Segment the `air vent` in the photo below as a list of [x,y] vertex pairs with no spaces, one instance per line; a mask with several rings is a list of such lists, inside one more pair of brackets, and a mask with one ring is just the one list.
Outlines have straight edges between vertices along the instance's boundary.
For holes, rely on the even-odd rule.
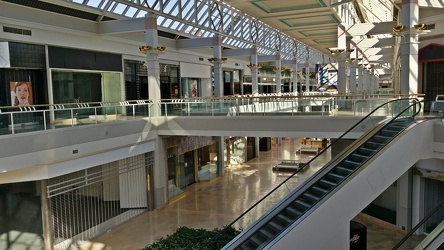
[[427,28],[425,29],[430,30],[435,29],[435,24],[427,24]]
[[199,58],[199,61],[204,61],[204,58]]
[[235,66],[239,66],[239,63],[235,63]]
[[25,35],[31,36],[32,35],[31,30],[27,30],[23,29],[15,28],[3,26],[3,32],[8,33],[12,33],[16,34]]

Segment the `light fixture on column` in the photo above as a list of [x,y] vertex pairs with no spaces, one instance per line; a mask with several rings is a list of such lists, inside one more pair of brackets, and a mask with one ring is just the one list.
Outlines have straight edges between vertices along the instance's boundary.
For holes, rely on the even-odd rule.
[[225,63],[227,60],[227,58],[218,58],[214,57],[212,58],[208,58],[208,61],[211,63],[219,62],[221,63]]
[[157,54],[165,51],[166,50],[166,46],[158,46],[155,48],[151,47],[153,46],[146,45],[144,46],[140,46],[139,49],[140,52],[146,55],[149,54]]
[[406,26],[404,25],[398,25],[394,27],[393,28],[393,32],[397,33],[398,34],[399,34],[405,30]]
[[331,48],[329,50],[332,55],[338,55],[344,52],[345,50],[346,49]]
[[273,67],[274,72],[275,71],[278,70],[283,71],[281,70],[285,70],[285,67],[280,67],[282,68],[277,67]]
[[427,27],[427,25],[423,23],[421,24],[417,24],[413,26],[416,30],[421,31],[426,29]]

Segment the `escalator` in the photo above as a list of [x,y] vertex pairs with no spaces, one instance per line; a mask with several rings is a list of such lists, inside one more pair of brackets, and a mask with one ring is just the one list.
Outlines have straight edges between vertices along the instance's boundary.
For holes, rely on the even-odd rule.
[[391,249],[395,250],[423,250],[428,249],[433,250],[440,249],[444,249],[444,199],[438,204],[437,204],[433,210],[429,213],[407,234],[396,246]]
[[[315,174],[299,186],[294,181],[295,175],[290,176],[281,185],[277,187],[227,227],[246,228],[222,249],[259,249],[268,248],[271,242],[278,240],[302,222],[312,213],[343,187],[345,183],[353,179],[372,158],[407,128],[416,122],[414,118],[422,107],[417,99],[400,99],[390,101],[380,106],[365,117],[319,154],[306,164],[310,164],[323,154],[327,153],[328,149],[336,144],[341,145],[341,141],[346,139],[353,134],[362,133],[361,137],[346,148]],[[208,249],[208,244],[200,249]]]

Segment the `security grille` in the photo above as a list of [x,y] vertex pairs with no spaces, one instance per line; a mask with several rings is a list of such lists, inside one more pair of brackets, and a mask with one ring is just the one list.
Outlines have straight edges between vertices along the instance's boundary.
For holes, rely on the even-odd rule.
[[87,169],[54,178],[48,180],[48,195],[52,217],[52,226],[54,238],[55,249],[68,249],[79,244],[78,242],[85,241],[102,234],[114,227],[148,210],[150,200],[148,183],[152,183],[150,174],[154,164],[153,153],[147,153]]

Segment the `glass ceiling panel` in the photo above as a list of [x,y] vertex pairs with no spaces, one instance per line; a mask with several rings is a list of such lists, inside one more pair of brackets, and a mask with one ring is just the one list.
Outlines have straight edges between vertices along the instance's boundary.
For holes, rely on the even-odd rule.
[[118,3],[117,3],[114,8],[113,10],[113,14],[114,13],[121,15],[123,14],[127,7],[128,6]]
[[137,9],[133,7],[129,7],[126,13],[125,12],[125,16],[130,17],[134,17],[136,14],[138,10],[139,9]]
[[100,3],[104,1],[101,0],[90,0],[85,4],[91,7],[97,8],[102,4]]
[[[208,37],[218,33],[222,35],[227,34],[232,37],[226,41],[231,45],[237,47],[251,47],[253,43],[257,44],[258,48],[261,48],[262,53],[269,54],[274,50],[280,47],[282,52],[289,56],[293,55],[294,45],[291,45],[295,40],[291,37],[254,18],[243,13],[222,1],[218,0],[114,0],[107,11],[123,16],[131,18],[142,18],[146,16],[147,11],[153,11],[158,17],[158,26],[168,29],[191,34],[200,37]],[[81,4],[94,8],[103,9],[111,0],[59,0]],[[380,6],[373,6],[378,13],[384,12],[390,0],[378,0],[383,2],[384,4]],[[310,47],[311,55],[320,56],[319,52]],[[305,50],[306,45],[296,41],[300,50]],[[276,38],[279,33],[282,38],[280,44]],[[182,18],[183,22],[179,22],[176,18]],[[377,0],[370,0],[373,2]]]

